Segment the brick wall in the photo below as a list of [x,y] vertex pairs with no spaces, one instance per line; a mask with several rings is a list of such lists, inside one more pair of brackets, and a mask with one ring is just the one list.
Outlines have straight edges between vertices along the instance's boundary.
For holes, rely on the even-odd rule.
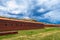
[[60,27],[60,24],[44,24],[45,27]]
[[35,23],[37,22],[33,23],[35,22],[30,22],[18,21],[10,20],[6,20],[0,19],[0,31],[4,31],[17,30],[26,30],[33,29],[37,29],[44,28],[44,25],[41,23]]

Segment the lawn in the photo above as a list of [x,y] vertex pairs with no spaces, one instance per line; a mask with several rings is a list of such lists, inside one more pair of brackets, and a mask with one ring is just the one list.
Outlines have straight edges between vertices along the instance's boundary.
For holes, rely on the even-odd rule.
[[1,36],[0,35],[0,40],[60,40],[60,28],[55,27],[54,29],[53,27],[51,28],[47,27],[49,28],[39,29],[37,29],[33,30],[35,29],[31,30],[20,30],[19,29],[18,34],[12,34]]

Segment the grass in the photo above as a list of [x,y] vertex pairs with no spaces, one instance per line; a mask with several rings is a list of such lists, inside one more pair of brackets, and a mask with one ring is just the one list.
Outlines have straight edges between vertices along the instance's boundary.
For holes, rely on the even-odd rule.
[[29,30],[20,30],[19,29],[18,34],[12,34],[8,35],[0,36],[0,40],[60,40],[60,28],[54,27],[56,28],[49,28],[41,29]]

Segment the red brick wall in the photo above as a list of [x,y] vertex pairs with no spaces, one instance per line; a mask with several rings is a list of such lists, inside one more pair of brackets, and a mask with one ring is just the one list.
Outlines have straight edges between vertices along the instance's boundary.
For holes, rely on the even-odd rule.
[[17,30],[26,30],[33,29],[37,29],[44,28],[44,25],[42,23],[38,23],[28,22],[18,21],[6,20],[0,19],[0,31],[4,31]]
[[44,24],[45,27],[60,27],[60,24]]

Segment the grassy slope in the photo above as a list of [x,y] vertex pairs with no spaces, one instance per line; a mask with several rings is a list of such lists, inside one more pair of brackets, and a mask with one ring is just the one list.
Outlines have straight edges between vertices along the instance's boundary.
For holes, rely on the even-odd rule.
[[44,28],[46,29],[42,29],[30,30],[24,30],[18,31],[18,34],[12,34],[14,35],[9,34],[11,35],[0,36],[0,40],[60,40],[60,28]]

